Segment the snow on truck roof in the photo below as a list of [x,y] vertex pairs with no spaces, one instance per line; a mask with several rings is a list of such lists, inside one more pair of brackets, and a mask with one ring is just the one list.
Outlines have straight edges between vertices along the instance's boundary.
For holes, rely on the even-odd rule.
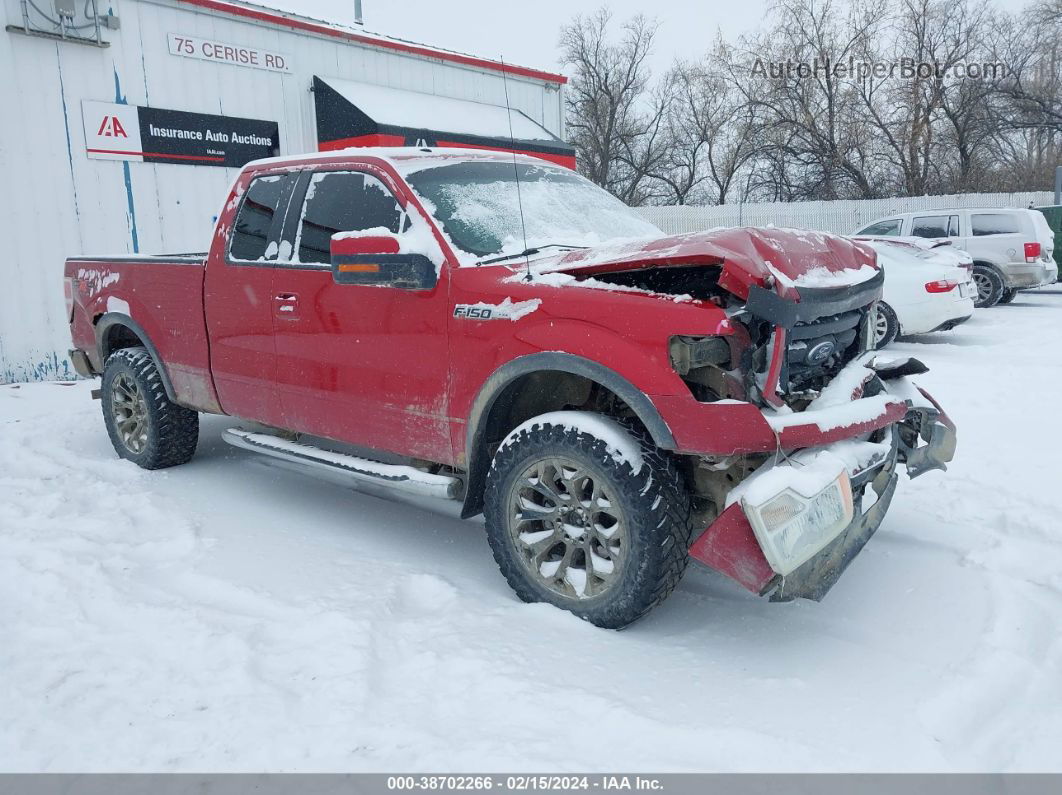
[[334,150],[277,156],[250,161],[243,168],[258,168],[342,160],[346,158],[375,158],[385,160],[402,175],[445,163],[502,161],[509,163],[514,162],[545,167],[563,168],[537,157],[507,151],[450,147],[351,147]]
[[191,6],[248,20],[287,28],[299,32],[324,36],[366,46],[375,47],[409,55],[424,57],[560,85],[567,82],[566,76],[533,68],[504,63],[490,59],[389,36],[313,18],[263,5],[235,0],[175,0],[180,5]]

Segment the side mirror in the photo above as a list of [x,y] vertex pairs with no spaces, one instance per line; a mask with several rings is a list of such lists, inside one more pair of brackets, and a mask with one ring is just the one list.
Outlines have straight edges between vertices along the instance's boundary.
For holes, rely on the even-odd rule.
[[389,287],[418,290],[432,289],[438,281],[438,270],[434,262],[423,254],[403,252],[403,238],[398,235],[386,233],[381,230],[380,234],[350,233],[338,233],[332,236],[330,243],[330,258],[334,282],[338,284]]

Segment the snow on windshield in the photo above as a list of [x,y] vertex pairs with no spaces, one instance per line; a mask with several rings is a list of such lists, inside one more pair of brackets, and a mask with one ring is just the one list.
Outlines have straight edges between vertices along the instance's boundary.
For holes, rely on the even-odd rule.
[[406,177],[457,248],[463,264],[473,264],[481,259],[507,254],[517,254],[525,249],[554,244],[585,247],[623,238],[658,237],[662,232],[613,196],[574,172],[560,167],[522,162],[473,161],[450,164],[413,172]]

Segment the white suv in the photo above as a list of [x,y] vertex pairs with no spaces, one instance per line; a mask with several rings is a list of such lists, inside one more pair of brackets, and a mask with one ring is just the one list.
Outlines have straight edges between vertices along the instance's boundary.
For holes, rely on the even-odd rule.
[[999,303],[1009,303],[1019,289],[1031,288],[1053,283],[1058,277],[1058,268],[1053,259],[1054,236],[1043,214],[1029,209],[1003,208],[997,209],[978,208],[974,209],[942,209],[890,215],[877,220],[858,231],[855,235],[876,237],[895,236],[908,236],[949,239],[958,248],[966,250],[974,260],[974,280],[978,290],[976,307],[989,307]]

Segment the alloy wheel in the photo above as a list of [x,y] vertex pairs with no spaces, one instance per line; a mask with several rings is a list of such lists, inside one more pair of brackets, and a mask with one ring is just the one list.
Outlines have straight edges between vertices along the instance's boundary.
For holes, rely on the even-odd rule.
[[886,337],[888,333],[889,327],[888,319],[883,312],[879,311],[875,314],[874,325],[874,338],[875,346],[879,345]]
[[135,455],[141,454],[147,445],[148,427],[148,408],[144,393],[132,377],[124,372],[116,376],[111,385],[111,410],[118,436],[124,446]]
[[508,529],[519,559],[526,569],[539,583],[558,595],[568,599],[586,599],[602,595],[618,580],[625,562],[629,541],[627,522],[617,502],[598,476],[567,457],[555,456],[536,461],[527,466],[514,482],[509,494]]
[[973,278],[977,291],[979,302],[987,301],[991,296],[993,289],[993,285],[991,280],[986,274],[974,272]]

